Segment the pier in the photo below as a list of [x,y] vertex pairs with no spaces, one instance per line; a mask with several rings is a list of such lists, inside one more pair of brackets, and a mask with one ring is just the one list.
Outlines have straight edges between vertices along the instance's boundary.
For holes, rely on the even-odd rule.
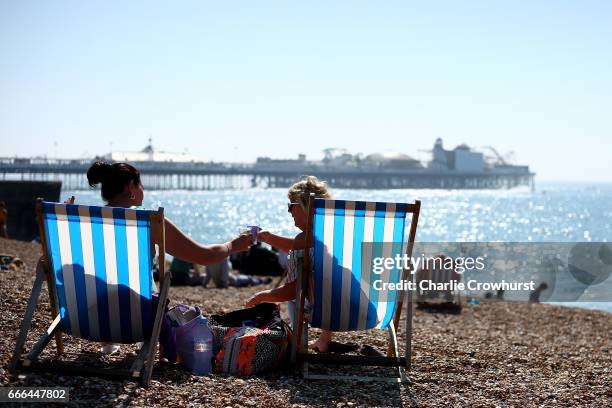
[[[273,164],[268,165],[256,163],[180,162],[144,162],[130,162],[140,170],[145,188],[155,190],[183,189],[188,190],[211,190],[257,188],[286,188],[302,175],[314,175],[326,181],[336,188],[377,189],[411,188],[420,189],[505,189],[524,185],[534,187],[534,173],[530,172],[527,166],[512,166],[512,169],[497,169],[478,171],[455,171],[421,168],[398,169],[370,166],[354,167],[325,165],[321,163],[306,162],[302,165],[281,166]],[[86,172],[95,159],[0,158],[0,180],[61,181],[64,189],[71,190],[88,188]]]

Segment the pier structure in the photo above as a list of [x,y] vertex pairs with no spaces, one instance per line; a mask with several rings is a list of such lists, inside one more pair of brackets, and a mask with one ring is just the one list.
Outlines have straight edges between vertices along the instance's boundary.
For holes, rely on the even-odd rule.
[[[527,166],[500,167],[488,170],[451,171],[444,169],[417,167],[411,168],[390,168],[382,166],[370,166],[352,167],[321,164],[310,162],[280,166],[273,163],[257,163],[251,164],[237,163],[195,162],[180,163],[143,161],[131,163],[140,170],[145,188],[156,190],[184,189],[189,190],[209,190],[259,188],[286,188],[302,175],[314,175],[326,181],[335,188],[376,189],[408,188],[423,189],[503,189],[524,185],[534,187],[534,175]],[[88,188],[86,172],[94,159],[73,160],[32,158],[0,158],[0,180],[61,181],[64,189],[71,190]]]

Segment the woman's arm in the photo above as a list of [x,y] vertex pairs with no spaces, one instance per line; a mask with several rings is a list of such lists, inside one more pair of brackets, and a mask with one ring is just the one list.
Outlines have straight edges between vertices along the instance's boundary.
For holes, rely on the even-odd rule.
[[297,235],[293,241],[293,244],[292,249],[295,250],[305,249],[306,245],[306,236],[305,232],[302,231]]
[[258,239],[263,242],[267,243],[274,247],[279,249],[285,252],[289,252],[293,246],[294,239],[290,237],[286,237],[274,234],[266,230],[262,230],[258,232]]
[[167,253],[182,260],[196,264],[203,265],[207,265],[219,263],[233,253],[247,250],[252,243],[250,235],[242,235],[229,242],[222,244],[203,245],[195,241],[184,233],[168,219],[165,219],[165,249]]
[[[274,289],[258,292],[248,300],[247,299],[246,307],[251,307],[263,302],[282,302],[296,299],[296,281],[294,280],[280,287]],[[305,236],[304,232],[300,232],[292,241],[292,249],[296,250],[305,248]]]
[[[249,235],[242,235],[229,242],[223,244],[203,245],[198,243],[185,234],[169,220],[165,218],[165,249],[167,253],[182,260],[196,264],[203,265],[215,264],[220,262],[226,258],[232,253],[237,252],[246,251],[252,243]],[[74,204],[76,198],[73,195],[64,201],[65,204]],[[153,236],[158,236],[154,232]]]
[[262,291],[257,293],[246,302],[246,307],[251,307],[263,302],[282,302],[292,300],[294,300],[296,296],[296,282],[292,281],[280,287],[273,289]]

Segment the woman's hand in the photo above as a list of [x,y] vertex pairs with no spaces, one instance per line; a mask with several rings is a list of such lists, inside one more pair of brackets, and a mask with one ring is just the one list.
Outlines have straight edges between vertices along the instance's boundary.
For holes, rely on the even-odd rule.
[[260,229],[257,234],[257,236],[258,240],[262,242],[269,243],[268,241],[270,237],[270,232],[267,230]]
[[63,204],[74,204],[75,200],[75,196],[71,196],[63,202],[65,203]]
[[248,235],[244,234],[246,235],[241,235],[231,241],[230,246],[231,244],[231,248],[230,252],[240,252],[248,250],[251,245],[253,244],[251,234]]
[[294,240],[293,238],[277,235],[265,229],[261,229],[258,233],[258,239],[260,242],[264,242],[282,251],[287,252],[292,249]]
[[267,291],[262,291],[257,293],[247,300],[245,307],[249,308],[257,305],[266,301],[266,297],[269,293],[269,290],[265,290]]

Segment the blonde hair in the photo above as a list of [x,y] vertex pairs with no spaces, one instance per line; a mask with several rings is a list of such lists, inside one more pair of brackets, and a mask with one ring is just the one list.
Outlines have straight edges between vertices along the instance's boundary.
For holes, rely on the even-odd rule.
[[298,202],[304,210],[307,208],[308,199],[310,194],[314,193],[316,198],[331,198],[331,193],[326,182],[321,180],[314,176],[304,176],[291,186],[288,191],[288,197],[291,202]]

